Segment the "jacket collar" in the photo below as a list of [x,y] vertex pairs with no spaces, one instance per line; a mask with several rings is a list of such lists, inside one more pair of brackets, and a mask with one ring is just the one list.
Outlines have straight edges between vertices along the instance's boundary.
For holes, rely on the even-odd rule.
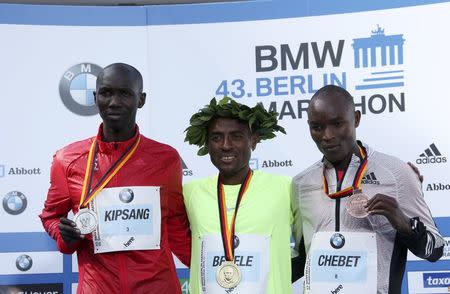
[[133,137],[128,140],[124,141],[112,142],[106,142],[102,140],[103,126],[103,122],[99,127],[96,139],[98,143],[99,151],[103,153],[114,152],[122,152],[126,150],[128,146],[129,146],[135,142],[140,134],[139,128],[137,124],[135,126],[135,133]]
[[[352,157],[349,164],[349,168],[351,166],[358,167],[361,161],[360,157],[358,155],[354,154],[352,154]],[[371,149],[368,145],[361,141],[357,140],[358,144],[362,144],[366,149],[367,155],[369,158],[370,161],[370,156],[373,152],[372,147]],[[323,165],[328,169],[330,169],[334,168],[333,164],[330,162],[324,157],[323,156],[322,161]]]

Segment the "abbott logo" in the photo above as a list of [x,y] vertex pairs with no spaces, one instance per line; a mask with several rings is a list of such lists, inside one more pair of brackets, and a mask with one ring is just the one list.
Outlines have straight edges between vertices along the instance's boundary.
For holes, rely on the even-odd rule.
[[264,160],[262,164],[262,168],[279,167],[292,167],[293,165],[292,160],[280,160],[282,161],[277,160],[273,159],[275,160]]
[[439,191],[450,190],[450,184],[436,183],[432,183],[427,185],[426,191]]
[[446,163],[447,160],[445,156],[444,157],[433,142],[424,152],[420,154],[418,159],[416,161],[417,164],[429,164],[442,163]]

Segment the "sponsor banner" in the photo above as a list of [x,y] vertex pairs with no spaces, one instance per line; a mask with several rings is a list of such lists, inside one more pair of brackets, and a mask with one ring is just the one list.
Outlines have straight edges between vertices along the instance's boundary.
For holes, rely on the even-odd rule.
[[[357,131],[358,137],[376,149],[415,163],[426,177],[423,186],[426,201],[435,217],[448,217],[448,187],[450,181],[442,176],[450,173],[447,159],[450,149],[448,137],[448,103],[441,86],[447,84],[445,69],[450,68],[448,54],[449,40],[443,37],[450,27],[450,3],[322,16],[274,19],[250,21],[215,23],[116,27],[90,26],[0,25],[0,35],[5,43],[0,58],[5,70],[0,73],[0,80],[9,82],[2,84],[2,95],[7,98],[0,112],[4,125],[0,147],[0,221],[6,225],[1,227],[0,232],[44,232],[39,218],[48,189],[50,164],[55,151],[70,143],[95,135],[100,120],[93,103],[92,91],[99,68],[114,62],[129,63],[140,70],[144,78],[144,89],[148,94],[146,105],[138,111],[137,118],[142,134],[176,147],[182,157],[184,182],[217,173],[208,156],[197,157],[197,147],[184,143],[184,131],[191,115],[215,96],[229,95],[238,101],[252,106],[260,102],[265,108],[279,112],[280,124],[286,128],[287,135],[280,134],[273,140],[260,143],[252,154],[251,168],[293,176],[322,157],[309,135],[306,111],[311,97],[317,89],[326,84],[334,84],[346,87],[355,98],[356,108],[364,114]],[[24,253],[19,262],[21,269],[31,268],[23,272],[17,269],[15,261],[20,254],[2,252],[0,270],[18,274],[29,273],[41,267],[39,253]],[[62,271],[62,258],[53,258],[40,273]],[[363,180],[364,185],[378,185],[377,174],[368,173]],[[66,275],[77,272],[76,257],[72,256]],[[185,8],[199,13],[204,7],[199,5]],[[404,20],[425,18],[426,22],[412,22]],[[5,266],[3,254],[12,254]],[[100,40],[103,46],[93,46]],[[446,249],[444,259],[449,259]],[[29,53],[32,44],[33,54]]]
[[19,166],[21,167],[15,166],[10,166],[0,165],[0,177],[9,176],[26,176],[41,175],[42,171],[40,167],[27,167]]
[[426,271],[422,272],[407,272],[408,280],[408,289],[410,294],[435,293],[450,293],[450,271]]
[[424,152],[420,153],[419,157],[416,159],[415,163],[419,165],[426,164],[443,164],[447,163],[447,157],[441,153],[441,152],[437,147],[435,143],[431,143],[424,151]]
[[44,202],[40,200],[39,196],[47,194],[46,192],[33,188],[33,182],[27,180],[25,186],[24,179],[19,180],[17,177],[15,180],[16,184],[11,185],[9,178],[7,183],[0,185],[0,199],[1,203],[0,210],[0,219],[3,223],[8,225],[1,226],[0,233],[25,232],[39,232],[43,231],[41,222],[37,215],[41,213]]
[[[163,100],[169,87],[174,97],[185,97],[177,102],[179,107],[173,108],[175,115],[171,118],[174,129],[170,133],[161,128],[154,128],[153,133],[156,137],[171,141],[179,149],[186,149],[182,157],[198,170],[193,178],[206,176],[217,172],[208,160],[200,159],[196,154],[196,149],[185,145],[180,136],[187,125],[190,115],[209,102],[212,97],[230,96],[243,103],[250,105],[262,103],[265,108],[278,111],[280,122],[287,130],[287,135],[280,134],[273,140],[260,143],[252,156],[251,165],[255,168],[266,168],[274,172],[294,175],[322,157],[309,135],[306,112],[311,97],[317,89],[326,84],[333,84],[345,87],[355,98],[356,108],[364,114],[358,132],[358,137],[377,149],[397,156],[406,161],[439,162],[427,164],[416,164],[421,166],[438,165],[445,169],[446,153],[450,148],[448,140],[440,139],[444,130],[435,115],[446,116],[443,110],[430,106],[446,103],[433,88],[423,88],[426,79],[432,85],[442,78],[423,76],[422,55],[431,50],[423,40],[429,40],[433,27],[441,27],[445,13],[431,6],[391,10],[387,13],[382,11],[365,12],[340,15],[279,20],[208,24],[151,26],[148,33],[151,40],[165,40],[169,43],[152,42],[149,47],[154,54],[149,57],[150,79],[154,82],[153,95],[160,99],[159,107],[151,109],[151,118],[154,126],[166,116],[160,109],[169,109],[171,101]],[[426,25],[429,29],[423,31],[423,24],[412,25],[403,23],[398,19],[420,18],[425,13],[437,13],[436,18]],[[234,50],[222,46],[223,36],[228,36]],[[447,63],[438,56],[427,56],[438,64]],[[425,124],[417,124],[417,116],[429,116]],[[181,40],[185,56],[177,54],[177,45]],[[439,172],[426,169],[422,172],[431,178]],[[414,138],[407,149],[399,147],[401,142],[409,142]],[[397,132],[396,139],[392,141],[388,133]],[[189,69],[189,76],[180,70],[180,66]],[[178,86],[175,90],[172,86],[175,79]],[[278,32],[268,36],[267,31]],[[378,182],[367,178],[366,182]],[[354,23],[362,24],[355,29]],[[296,28],[302,28],[301,35]],[[430,149],[431,155],[425,149]]]
[[284,168],[293,167],[294,165],[291,159],[269,159],[251,158],[249,162],[251,168],[255,170],[259,169],[278,168]]
[[63,273],[63,255],[55,250],[50,252],[14,252],[0,253],[0,260],[2,260],[2,264],[0,268],[0,275],[34,274],[41,273]]
[[[26,285],[0,285],[0,293],[17,294],[33,294],[37,293],[41,294],[63,294],[63,284],[28,284]],[[71,293],[75,293],[77,292],[73,292]]]

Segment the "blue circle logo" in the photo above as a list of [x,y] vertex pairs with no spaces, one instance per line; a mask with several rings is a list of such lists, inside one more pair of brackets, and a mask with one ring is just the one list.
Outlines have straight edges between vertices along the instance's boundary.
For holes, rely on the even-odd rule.
[[79,115],[86,116],[96,115],[98,112],[93,93],[96,88],[96,79],[98,75],[102,70],[101,66],[91,63],[80,63],[69,68],[62,76],[59,85],[59,90],[62,101],[67,108],[74,113]]
[[30,256],[23,254],[24,255],[20,255],[16,260],[16,266],[18,270],[23,271],[27,271],[30,269],[31,269],[33,262]]
[[21,213],[26,209],[27,205],[27,199],[23,193],[18,191],[11,191],[6,194],[3,199],[3,207],[6,212],[12,215],[17,215]]
[[129,188],[124,188],[126,189],[121,190],[119,194],[119,196],[120,200],[124,203],[130,203],[134,198],[134,194],[133,190]]
[[330,240],[330,244],[333,248],[338,249],[342,248],[344,246],[345,242],[345,238],[342,234],[338,233],[334,233],[331,237]]

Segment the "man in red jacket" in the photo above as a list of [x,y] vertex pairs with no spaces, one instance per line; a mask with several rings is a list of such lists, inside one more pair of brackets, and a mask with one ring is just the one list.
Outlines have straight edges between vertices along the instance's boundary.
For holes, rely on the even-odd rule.
[[[141,74],[133,66],[117,63],[106,67],[97,78],[95,99],[102,121],[97,136],[71,144],[56,152],[51,169],[51,182],[44,208],[40,217],[44,227],[51,237],[56,240],[58,249],[63,253],[70,254],[76,251],[78,256],[79,272],[78,293],[181,293],[172,255],[172,251],[184,264],[189,265],[191,236],[182,197],[182,174],[180,158],[176,150],[169,146],[142,136],[135,122],[137,109],[144,106],[146,95],[143,91],[143,82]],[[75,215],[74,221],[68,219],[67,214],[71,209]]]

